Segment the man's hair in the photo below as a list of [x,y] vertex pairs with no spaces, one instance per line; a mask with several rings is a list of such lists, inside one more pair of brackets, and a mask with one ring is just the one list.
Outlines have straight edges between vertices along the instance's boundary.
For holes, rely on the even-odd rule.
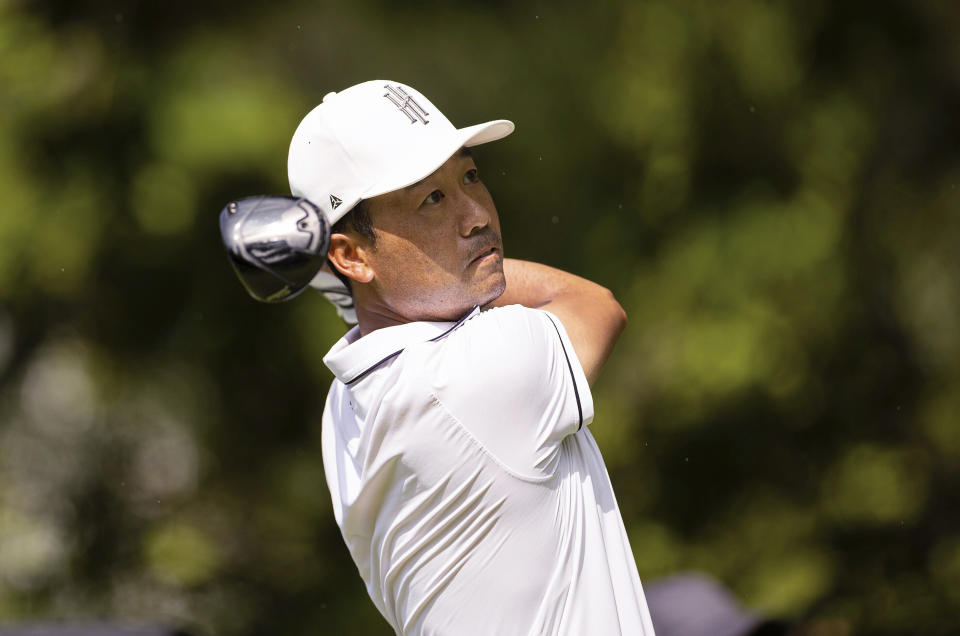
[[366,201],[361,200],[348,212],[335,223],[331,229],[331,233],[344,233],[350,230],[355,231],[370,242],[371,246],[376,247],[376,238]]
[[[361,200],[331,227],[331,233],[344,233],[353,230],[369,241],[371,247],[376,247],[376,235],[369,214],[368,206],[365,201]],[[329,268],[336,277],[352,292],[352,287],[350,279],[339,271],[328,259]]]

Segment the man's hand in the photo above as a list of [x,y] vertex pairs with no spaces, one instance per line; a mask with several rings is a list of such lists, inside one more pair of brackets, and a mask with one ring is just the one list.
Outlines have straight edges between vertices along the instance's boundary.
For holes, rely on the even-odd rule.
[[610,290],[578,276],[541,264],[513,259],[504,259],[504,271],[506,279],[506,289],[503,295],[487,306],[494,307],[516,304],[548,310],[561,320],[571,341],[588,381],[592,385],[606,362],[616,341],[626,324],[626,314]]

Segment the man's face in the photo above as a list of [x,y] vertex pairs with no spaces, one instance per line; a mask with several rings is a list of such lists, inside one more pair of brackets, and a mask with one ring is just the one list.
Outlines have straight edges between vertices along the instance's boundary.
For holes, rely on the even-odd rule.
[[491,196],[479,177],[474,161],[467,151],[460,151],[447,160],[437,171],[415,185],[368,200],[368,210],[377,238],[376,247],[367,254],[375,276],[371,284],[384,309],[408,320],[455,320],[475,305],[483,305],[500,296],[505,288],[499,219]]

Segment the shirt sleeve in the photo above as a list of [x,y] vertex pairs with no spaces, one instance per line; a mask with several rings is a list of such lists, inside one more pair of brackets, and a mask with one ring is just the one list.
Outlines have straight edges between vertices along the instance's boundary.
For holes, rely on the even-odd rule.
[[433,386],[436,398],[479,444],[505,467],[519,475],[539,479],[552,474],[561,441],[591,422],[594,414],[592,396],[583,370],[560,320],[548,312],[515,305],[486,311],[473,318],[438,344]]

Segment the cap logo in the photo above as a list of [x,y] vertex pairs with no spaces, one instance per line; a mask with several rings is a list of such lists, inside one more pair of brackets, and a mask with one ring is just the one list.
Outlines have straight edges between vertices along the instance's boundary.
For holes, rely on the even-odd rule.
[[330,203],[333,210],[335,210],[342,204],[342,200],[339,198],[331,194],[330,197]]
[[421,121],[425,125],[429,123],[426,118],[429,114],[408,94],[399,86],[395,86],[385,85],[384,87],[388,92],[383,95],[409,118],[411,124]]

